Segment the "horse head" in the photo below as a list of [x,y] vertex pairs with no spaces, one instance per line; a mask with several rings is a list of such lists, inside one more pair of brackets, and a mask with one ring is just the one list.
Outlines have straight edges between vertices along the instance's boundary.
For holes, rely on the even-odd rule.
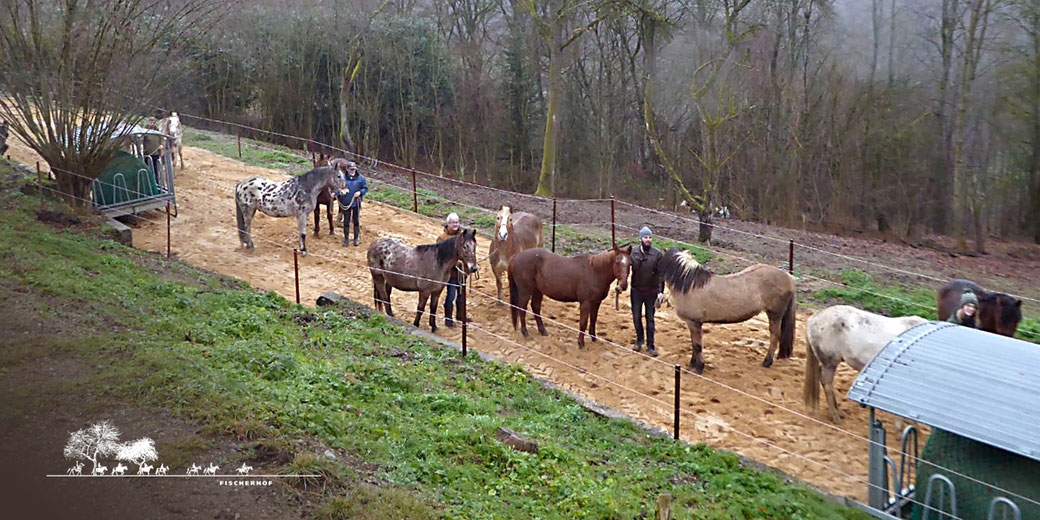
[[476,229],[464,230],[457,234],[455,240],[455,248],[456,256],[464,265],[464,271],[467,273],[473,273],[477,272],[476,245]]
[[618,248],[615,244],[614,251],[613,272],[614,276],[617,281],[616,291],[621,292],[627,289],[629,276],[631,265],[631,258],[630,258],[632,247],[631,245],[624,249]]
[[980,298],[979,313],[979,323],[981,329],[993,332],[1004,336],[1013,337],[1022,318],[1021,309],[1022,301],[1004,293],[988,293]]
[[503,205],[500,209],[496,217],[496,235],[499,241],[506,241],[512,230],[511,209],[509,206]]

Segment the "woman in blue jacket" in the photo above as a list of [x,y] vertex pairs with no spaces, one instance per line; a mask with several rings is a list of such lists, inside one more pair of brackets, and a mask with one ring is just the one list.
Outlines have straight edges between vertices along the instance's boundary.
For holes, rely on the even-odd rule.
[[359,174],[355,161],[347,164],[346,189],[337,192],[337,196],[340,206],[340,213],[344,215],[343,223],[344,237],[344,246],[348,246],[348,223],[353,222],[354,235],[353,242],[354,247],[359,245],[359,215],[363,198],[368,190],[365,177]]

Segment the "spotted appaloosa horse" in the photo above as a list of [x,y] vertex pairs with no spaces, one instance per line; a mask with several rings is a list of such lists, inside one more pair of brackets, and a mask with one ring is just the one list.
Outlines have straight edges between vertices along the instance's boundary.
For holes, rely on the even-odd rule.
[[328,186],[336,190],[346,188],[345,176],[335,168],[320,167],[287,181],[279,183],[262,177],[251,177],[239,182],[236,188],[236,216],[240,240],[243,245],[251,250],[254,246],[251,237],[251,223],[257,209],[270,216],[277,217],[297,216],[301,252],[306,254],[306,226],[308,217],[315,207],[318,194]]
[[391,296],[393,289],[419,293],[417,310],[413,325],[419,327],[426,302],[430,302],[430,313],[429,322],[432,331],[436,331],[436,313],[439,296],[451,277],[451,273],[461,262],[464,273],[477,273],[475,229],[464,230],[455,235],[434,244],[421,245],[413,248],[394,238],[381,238],[373,242],[368,249],[367,258],[373,283],[375,308],[392,317]]

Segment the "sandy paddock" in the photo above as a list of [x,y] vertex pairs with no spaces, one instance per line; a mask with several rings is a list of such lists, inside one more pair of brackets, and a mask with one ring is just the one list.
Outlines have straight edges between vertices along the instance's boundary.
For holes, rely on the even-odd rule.
[[[684,440],[731,450],[780,469],[829,492],[864,500],[867,488],[867,411],[839,396],[845,433],[833,430],[822,414],[811,414],[819,423],[739,393],[734,389],[804,414],[801,398],[805,349],[804,328],[807,312],[799,315],[794,359],[779,360],[769,369],[759,366],[768,346],[768,324],[763,314],[743,324],[705,326],[705,378],[684,374],[682,381],[682,407],[681,435]],[[486,260],[481,265],[481,278],[471,284],[468,306],[475,325],[468,338],[470,347],[527,368],[532,374],[549,379],[568,390],[624,412],[644,422],[671,431],[675,363],[687,367],[690,351],[688,328],[665,307],[657,313],[657,342],[660,356],[656,361],[636,354],[627,347],[634,339],[626,291],[617,311],[609,298],[601,309],[598,328],[602,337],[625,347],[591,341],[583,352],[576,347],[576,333],[547,321],[550,337],[535,336],[526,341],[512,330],[508,309],[484,295],[495,296],[495,283]],[[233,188],[240,179],[256,175],[279,179],[277,171],[256,168],[197,148],[184,149],[186,167],[178,173],[176,184],[179,214],[172,224],[173,253],[190,264],[245,280],[255,287],[294,299],[293,248],[298,244],[295,219],[259,216],[254,220],[255,250],[240,248],[235,227]],[[307,236],[310,255],[300,257],[302,303],[310,306],[321,293],[330,290],[371,305],[372,287],[365,259],[367,245],[377,237],[394,236],[414,245],[432,242],[440,232],[440,222],[369,201],[362,210],[362,246],[344,248],[340,228],[329,238],[323,216],[322,237]],[[165,214],[151,212],[133,233],[136,248],[166,252]],[[577,328],[577,304],[563,304],[545,299],[545,316]],[[397,316],[411,321],[416,303],[416,293],[393,292]],[[10,153],[13,159],[33,165],[38,157],[12,138]],[[844,365],[837,374],[837,388],[843,395],[856,374]],[[460,342],[460,328],[446,328],[439,317],[439,334]],[[489,240],[478,236],[478,258],[486,258]]]

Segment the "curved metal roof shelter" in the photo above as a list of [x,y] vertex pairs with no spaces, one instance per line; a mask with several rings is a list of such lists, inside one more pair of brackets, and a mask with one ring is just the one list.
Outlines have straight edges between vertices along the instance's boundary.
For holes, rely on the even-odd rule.
[[886,345],[864,368],[854,382],[848,394],[849,399],[866,406],[870,406],[1040,461],[1040,345],[943,322],[928,322],[909,329]]

